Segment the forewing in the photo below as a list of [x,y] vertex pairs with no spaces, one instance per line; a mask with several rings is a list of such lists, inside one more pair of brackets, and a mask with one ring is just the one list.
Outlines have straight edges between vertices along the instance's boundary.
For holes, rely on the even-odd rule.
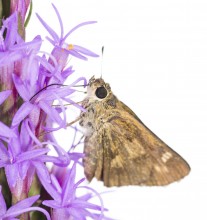
[[[113,118],[113,121],[104,126],[107,128],[104,131],[103,140],[104,138],[103,146],[104,154],[103,161],[103,171],[102,180],[104,181],[104,185],[109,186],[136,185],[140,185],[147,180],[150,175],[151,168],[151,164],[149,160],[149,156],[143,146],[125,130],[127,126],[125,121],[121,121],[117,118]],[[118,125],[113,122],[119,123],[118,127],[114,127]],[[121,126],[120,122],[125,124]]]
[[[100,131],[98,140],[99,146],[102,150],[101,166],[97,166],[100,176],[95,175],[97,179],[103,180],[106,186],[138,185],[165,185],[178,180],[182,178],[188,174],[190,170],[189,166],[183,158],[175,152],[162,141],[140,121],[135,119],[131,114],[121,112],[118,110],[111,113],[112,116],[109,119],[103,126],[102,130]],[[102,167],[102,171],[100,173],[100,167]]]
[[[109,146],[104,145],[104,158],[111,158],[104,162],[104,168],[109,166],[108,170],[109,176],[103,179],[106,184],[111,186],[116,185],[165,185],[178,180],[182,178],[188,174],[190,170],[189,166],[183,158],[175,152],[162,141],[141,122],[137,120],[130,114],[126,113],[123,115],[121,111],[116,111],[115,116],[108,121],[106,132],[107,134],[104,138],[108,137],[114,144],[113,148],[117,150],[111,152]],[[128,176],[128,183],[126,179],[122,182],[122,176]],[[105,164],[106,161],[108,165]]]

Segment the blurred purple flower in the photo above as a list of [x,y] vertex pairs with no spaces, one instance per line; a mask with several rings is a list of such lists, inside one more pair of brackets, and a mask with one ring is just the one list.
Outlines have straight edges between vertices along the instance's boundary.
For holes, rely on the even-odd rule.
[[7,209],[5,201],[3,196],[1,192],[2,187],[0,185],[0,219],[3,220],[17,220],[17,218],[14,218],[24,213],[32,211],[38,211],[42,212],[46,216],[47,220],[50,220],[51,219],[47,211],[46,212],[43,208],[35,207],[30,207],[38,200],[39,196],[40,195],[33,196],[25,199],[19,202]]
[[[42,184],[48,193],[52,196],[53,200],[46,200],[42,203],[47,206],[52,208],[52,219],[64,219],[85,220],[89,217],[95,220],[98,219],[105,219],[104,214],[106,210],[103,206],[103,202],[98,193],[94,190],[88,187],[84,186],[78,186],[86,179],[84,178],[75,183],[76,169],[76,164],[74,163],[73,167],[69,170],[65,169],[65,170],[61,169],[61,170],[57,168],[50,176],[51,180],[50,182],[46,181],[39,173],[38,175]],[[80,188],[85,188],[91,191],[97,195],[100,200],[101,204],[100,206],[89,202],[89,200],[94,196],[90,193],[81,196],[77,196],[76,191]]]

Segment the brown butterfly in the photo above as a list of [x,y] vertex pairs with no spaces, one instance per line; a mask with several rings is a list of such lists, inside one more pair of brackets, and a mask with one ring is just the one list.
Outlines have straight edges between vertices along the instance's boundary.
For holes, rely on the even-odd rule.
[[104,82],[101,78],[96,79],[92,77],[89,82],[87,89],[87,96],[84,100],[83,105],[87,111],[80,115],[80,124],[85,130],[84,152],[85,154],[83,161],[86,178],[90,181],[95,177],[99,180],[103,181],[105,186],[141,185],[158,186],[165,185],[181,179],[189,173],[190,167],[186,161],[178,154],[169,147],[144,125],[134,112],[116,97],[112,92],[109,84]]

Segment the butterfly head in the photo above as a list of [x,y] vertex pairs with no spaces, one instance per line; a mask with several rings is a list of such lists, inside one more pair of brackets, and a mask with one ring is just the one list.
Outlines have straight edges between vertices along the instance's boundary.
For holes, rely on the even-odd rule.
[[93,76],[89,81],[89,83],[87,89],[87,95],[90,99],[97,100],[101,101],[107,99],[112,94],[111,89],[108,83],[104,83],[106,82],[101,78],[97,78],[96,80]]

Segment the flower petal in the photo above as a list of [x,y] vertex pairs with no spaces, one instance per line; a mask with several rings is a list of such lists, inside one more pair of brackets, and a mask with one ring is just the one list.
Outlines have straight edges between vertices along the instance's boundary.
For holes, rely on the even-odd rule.
[[0,123],[0,136],[2,136],[8,138],[16,137],[16,136],[15,132],[11,130],[11,129],[1,122]]
[[44,164],[40,162],[33,162],[34,166],[36,167],[36,171],[39,179],[41,183],[44,187],[45,189],[50,195],[54,200],[60,203],[61,199],[61,196],[52,185],[51,183],[50,176],[48,170]]
[[42,163],[38,161],[32,161],[33,166],[36,168],[36,171],[39,177],[42,177],[39,179],[43,179],[45,182],[50,183],[51,183],[49,172],[45,164]]
[[74,163],[73,167],[71,169],[68,173],[66,177],[65,175],[65,181],[63,186],[62,203],[64,205],[66,205],[72,198],[75,193],[74,187],[76,172],[76,164]]
[[70,50],[66,49],[63,51],[65,51],[69,54],[80,59],[87,61],[88,59],[88,58],[82,55],[76,51],[74,50]]
[[47,220],[51,220],[51,219],[47,211],[42,208],[36,207],[31,207],[37,200],[40,196],[39,195],[35,195],[25,199],[17,203],[11,207],[7,210],[6,214],[4,214],[3,219],[9,219],[7,220],[17,219],[13,217],[15,217],[18,216],[23,213],[33,211],[38,211],[42,212],[46,216]]
[[15,61],[20,60],[23,56],[23,52],[21,51],[13,51],[15,52],[9,51],[9,52],[7,51],[5,52],[0,52],[0,66],[10,65],[14,63]]
[[55,201],[53,200],[46,200],[41,203],[44,204],[46,206],[56,209],[56,208],[60,208],[62,206]]
[[25,179],[26,175],[28,180],[28,175],[27,174],[28,170],[32,169],[32,167],[29,160],[28,161],[24,161],[24,162],[18,164],[21,168],[19,171],[20,177],[21,179]]
[[15,13],[14,13],[3,22],[3,25],[7,28],[7,32],[5,40],[5,46],[6,44],[7,48],[9,48],[15,44],[17,38],[18,32],[17,34],[18,26],[18,16],[16,11]]
[[7,149],[1,141],[0,144],[0,159],[3,161],[7,161],[9,157]]
[[19,94],[25,101],[29,101],[30,99],[30,94],[25,86],[23,80],[22,82],[21,78],[14,74],[13,75],[13,81],[17,90]]
[[57,44],[59,42],[59,38],[57,34],[44,20],[36,13],[36,17],[37,16],[39,20],[48,32],[52,37]]
[[100,56],[91,51],[83,47],[77,45],[73,45],[75,51],[79,52],[86,55],[93,57],[98,57]]
[[69,213],[71,217],[72,215],[75,219],[79,219],[84,220],[86,219],[86,216],[92,218],[90,219],[96,220],[103,219],[97,216],[96,218],[96,215],[93,213],[92,213],[85,209],[80,209],[71,207],[69,210]]
[[7,176],[7,181],[10,187],[11,188],[15,187],[16,181],[20,178],[19,175],[19,168],[18,164],[9,164],[11,165],[7,165],[5,168],[6,178]]
[[30,197],[23,200],[17,203],[11,207],[7,210],[7,215],[11,215],[14,212],[16,212],[22,209],[27,208],[33,205],[34,202],[38,200],[37,199],[41,196],[38,195],[37,195]]
[[13,127],[17,126],[26,116],[28,116],[34,107],[31,103],[27,102],[25,102],[25,104],[24,102],[16,113],[13,119],[12,124]]
[[47,153],[51,150],[47,148],[43,148],[41,149],[31,150],[20,154],[20,155],[16,157],[16,160],[19,162],[28,161],[33,159],[37,159],[38,157]]
[[52,4],[53,7],[58,18],[60,26],[61,32],[60,38],[64,37],[63,36],[63,25],[62,20],[58,11],[54,4]]
[[66,41],[67,37],[71,34],[77,29],[85,25],[97,23],[97,21],[87,21],[89,22],[84,22],[79,24],[70,30],[65,36],[62,40],[63,43]]
[[41,101],[39,102],[39,106],[48,116],[49,117],[55,122],[60,125],[62,124],[62,120],[59,114],[58,113],[52,106],[45,102]]
[[13,91],[9,90],[5,90],[5,91],[0,92],[0,105],[6,100],[4,99],[8,99],[7,98],[11,93]]
[[20,136],[21,150],[24,152],[28,150],[30,150],[30,149],[32,145],[31,144],[31,140],[32,142],[30,135],[26,135],[28,132],[26,125],[26,121],[25,119],[21,126]]

